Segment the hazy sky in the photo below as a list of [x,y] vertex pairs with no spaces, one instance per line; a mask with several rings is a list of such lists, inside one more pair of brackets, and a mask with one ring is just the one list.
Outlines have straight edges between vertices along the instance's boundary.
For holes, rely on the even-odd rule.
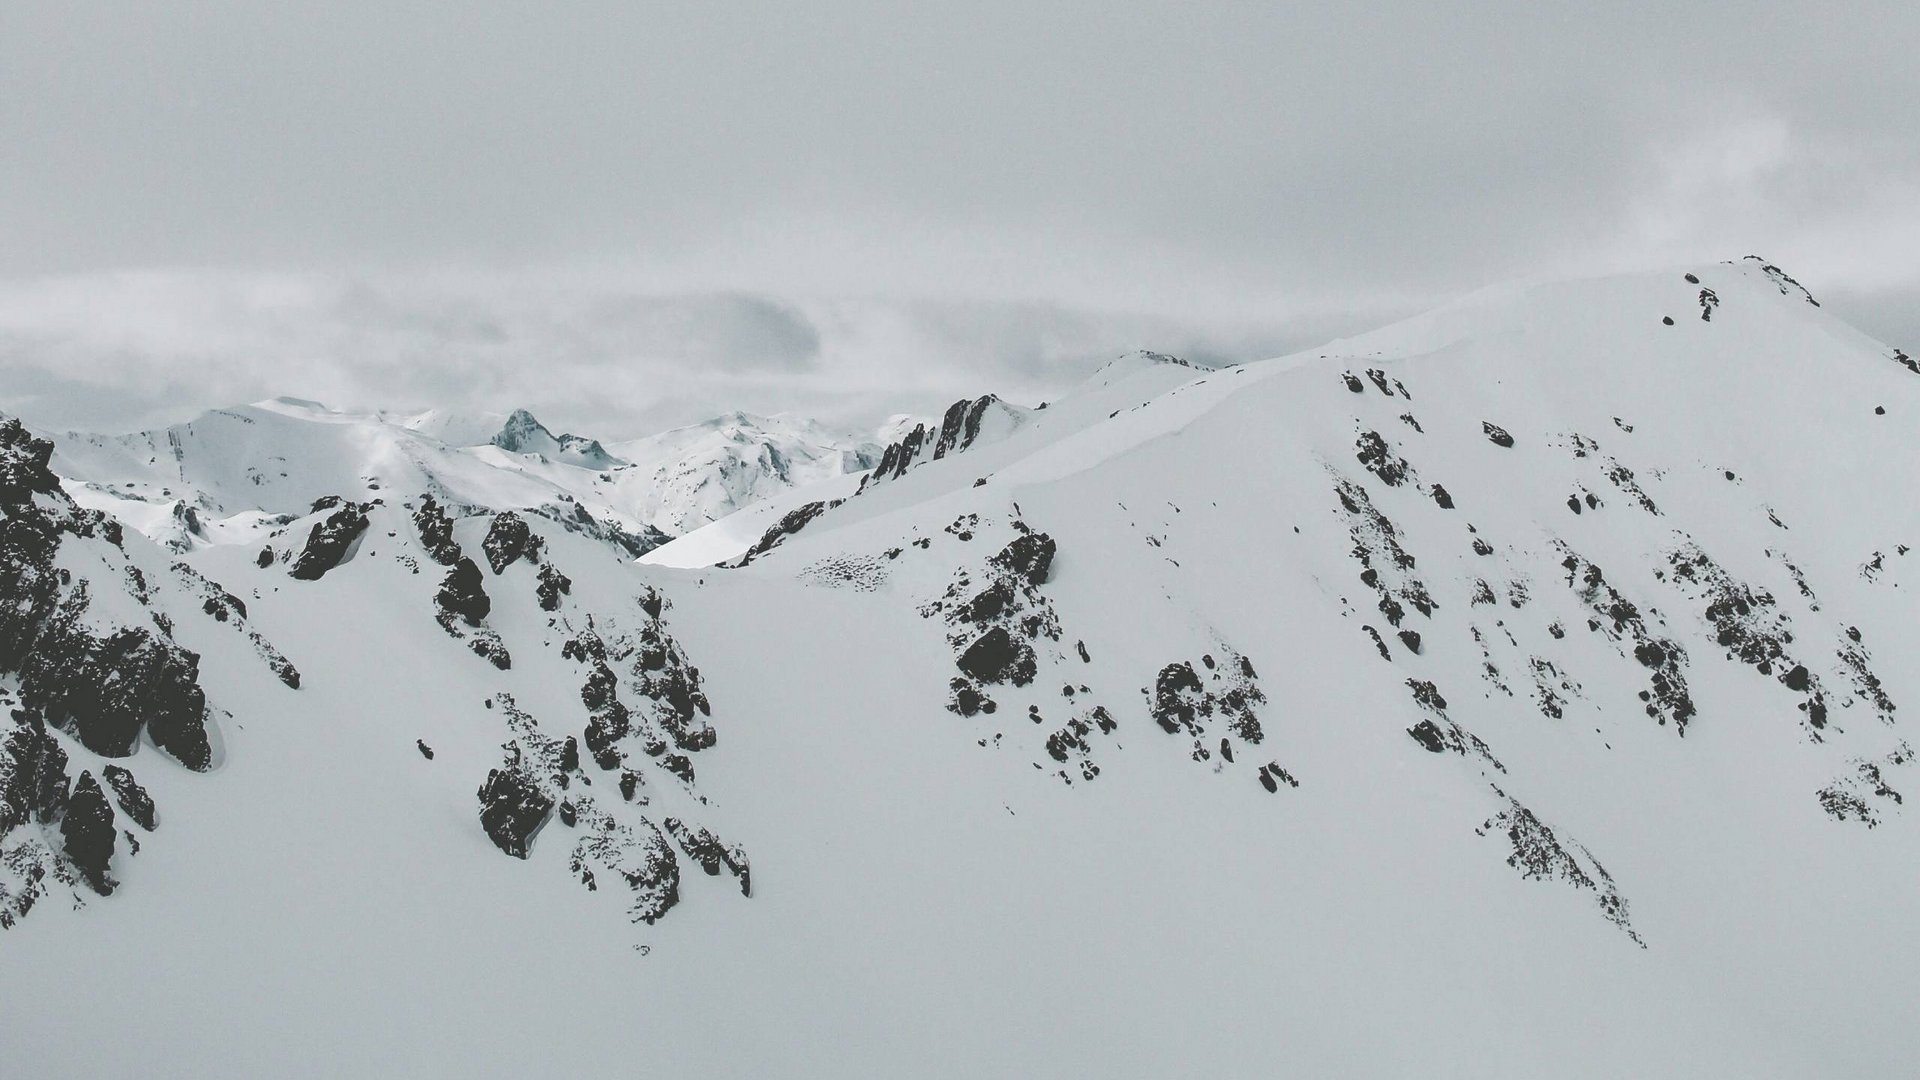
[[531,406],[554,425],[620,437],[736,407],[862,417],[936,407],[963,392],[1045,397],[1111,353],[1138,345],[1236,361],[1303,347],[1509,277],[1613,270],[1761,253],[1786,267],[1838,313],[1912,352],[1920,330],[1920,4],[1334,4],[993,0],[951,4],[813,3],[195,2],[0,0],[0,406],[48,426],[134,427],[281,392],[347,405]]

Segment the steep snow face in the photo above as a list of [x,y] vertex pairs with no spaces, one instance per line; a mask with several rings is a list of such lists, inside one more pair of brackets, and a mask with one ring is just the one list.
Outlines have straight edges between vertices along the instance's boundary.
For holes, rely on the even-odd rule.
[[[283,526],[266,551],[224,544],[186,555],[302,673],[298,693],[265,679],[253,654],[208,632],[201,682],[233,717],[212,774],[138,766],[161,822],[134,859],[110,853],[116,893],[77,912],[46,903],[6,933],[0,1054],[80,1075],[215,1059],[241,1072],[610,1073],[647,1065],[702,1074],[1124,1075],[1427,1074],[1435,1061],[1471,1061],[1474,1075],[1854,1075],[1920,1053],[1910,1013],[1920,839],[1908,714],[1916,697],[1912,479],[1920,376],[1757,262],[1496,292],[1326,349],[1216,373],[1146,363],[876,483],[848,476],[788,507],[718,566],[642,565],[560,522],[357,491]],[[97,862],[108,778],[78,800],[69,855],[77,892]],[[119,1039],[85,1038],[95,1015],[116,1016]]]

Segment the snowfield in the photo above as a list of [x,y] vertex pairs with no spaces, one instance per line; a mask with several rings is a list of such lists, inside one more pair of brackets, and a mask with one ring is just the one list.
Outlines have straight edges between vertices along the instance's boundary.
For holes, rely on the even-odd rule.
[[[975,398],[866,450],[792,433],[788,485],[714,483],[686,512],[716,520],[658,548],[630,540],[662,520],[638,489],[559,480],[565,453],[640,461],[634,445],[454,446],[492,423],[398,423],[285,402],[214,413],[165,434],[38,443],[14,424],[0,434],[0,758],[0,1058],[21,1076],[282,1076],[1836,1076],[1896,1073],[1920,1056],[1912,986],[1920,967],[1920,773],[1909,730],[1917,705],[1920,374],[1903,352],[1847,328],[1779,269],[1749,259],[1653,274],[1511,287],[1308,353],[1214,372],[1143,353],[1040,409]],[[155,809],[148,831],[118,791],[79,793],[111,765],[128,769]],[[656,441],[663,457],[730,438],[724,425]],[[173,502],[196,507],[203,528],[175,545]]]

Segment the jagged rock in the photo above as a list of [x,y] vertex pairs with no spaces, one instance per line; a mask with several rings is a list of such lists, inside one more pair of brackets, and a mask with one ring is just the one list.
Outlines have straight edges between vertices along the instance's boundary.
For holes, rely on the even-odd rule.
[[1378,432],[1366,431],[1356,441],[1356,459],[1389,486],[1397,486],[1407,481],[1411,473],[1411,467],[1406,460],[1393,454],[1385,439]]
[[[1205,733],[1201,721],[1220,715],[1225,720],[1229,732],[1250,744],[1259,744],[1265,736],[1252,708],[1267,701],[1264,693],[1257,685],[1252,666],[1244,657],[1233,657],[1235,663],[1222,667],[1207,656],[1201,661],[1210,673],[1203,679],[1190,662],[1180,661],[1163,666],[1149,696],[1149,714],[1167,734],[1188,733],[1197,739]],[[1195,758],[1203,758],[1207,751],[1196,741]]]
[[538,558],[542,545],[538,537],[534,535],[524,519],[517,513],[509,511],[495,517],[482,544],[488,563],[495,575],[502,573],[506,567],[523,558],[531,562]]
[[511,670],[511,656],[499,636],[490,629],[479,629],[467,641],[469,649],[476,655],[486,660],[498,670]]
[[0,744],[0,838],[14,828],[32,821],[49,824],[65,811],[69,791],[68,758],[59,741],[50,734],[39,714],[28,710],[16,710],[13,715],[15,725]]
[[625,881],[635,897],[629,911],[634,921],[652,925],[679,902],[680,867],[671,845],[657,827],[642,817],[637,829],[618,823],[611,815],[601,814],[590,820],[572,854],[570,865],[577,876],[591,887],[596,869]]
[[336,495],[315,503],[316,510],[324,508],[322,504],[337,506],[334,512],[311,528],[305,547],[288,573],[297,580],[318,580],[345,560],[355,543],[368,526],[367,509],[356,504],[341,502]]
[[73,788],[60,828],[64,853],[92,889],[101,895],[111,895],[116,884],[108,872],[118,836],[113,811],[99,785],[90,772],[83,772]]
[[122,628],[103,638],[91,635],[82,625],[87,591],[79,584],[46,625],[38,642],[21,667],[22,699],[52,722],[73,731],[89,750],[110,758],[131,755],[143,725],[153,742],[190,768],[203,772],[212,765],[205,696],[198,682],[199,656],[144,628]]
[[976,399],[955,401],[947,410],[939,426],[939,433],[932,456],[936,460],[968,449],[979,436],[982,420],[990,406],[999,400],[995,395],[986,395]]
[[1505,448],[1512,448],[1515,444],[1514,438],[1504,429],[1489,422],[1483,421],[1483,429],[1488,439],[1496,445]]
[[992,566],[1011,573],[1028,584],[1036,587],[1046,582],[1056,550],[1056,543],[1044,532],[1024,532],[988,560]]
[[1424,719],[1406,731],[1430,753],[1443,753],[1447,746],[1440,729],[1431,719]]
[[[733,567],[743,567],[759,556],[777,546],[790,536],[796,534],[821,514],[840,504],[841,500],[811,502],[789,512],[779,521],[765,531],[760,539],[737,559],[727,565]],[[887,464],[883,461],[881,469],[885,469]]]
[[460,555],[444,579],[435,597],[435,602],[443,612],[458,617],[469,626],[477,628],[491,611],[491,601],[484,588],[484,578],[473,560]]
[[516,765],[491,770],[479,793],[481,823],[487,834],[502,851],[516,858],[527,859],[534,838],[547,821],[554,808],[554,800],[545,794],[524,767]]
[[115,801],[124,813],[145,831],[152,832],[156,826],[155,807],[150,795],[137,781],[129,770],[117,765],[109,764],[102,769],[102,774],[115,796]]
[[638,598],[638,603],[651,619],[659,619],[664,609],[666,599],[655,589],[648,585]]
[[571,593],[571,580],[550,562],[542,562],[538,572],[539,582],[535,592],[540,609],[551,612],[558,610],[561,596]]
[[708,876],[717,876],[724,867],[739,879],[743,896],[751,896],[750,869],[744,852],[737,845],[729,849],[715,834],[703,826],[685,823],[675,817],[667,817],[663,823],[668,833],[687,856],[695,861]]
[[423,496],[420,508],[412,515],[422,547],[435,562],[450,567],[461,561],[462,555],[459,545],[454,541],[452,520],[432,496]]

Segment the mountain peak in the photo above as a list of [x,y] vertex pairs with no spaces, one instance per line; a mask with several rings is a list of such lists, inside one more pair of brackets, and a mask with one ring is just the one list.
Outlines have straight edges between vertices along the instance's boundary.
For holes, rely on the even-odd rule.
[[501,429],[490,440],[493,445],[512,452],[548,452],[557,447],[557,441],[551,432],[527,409],[517,407],[509,415]]

